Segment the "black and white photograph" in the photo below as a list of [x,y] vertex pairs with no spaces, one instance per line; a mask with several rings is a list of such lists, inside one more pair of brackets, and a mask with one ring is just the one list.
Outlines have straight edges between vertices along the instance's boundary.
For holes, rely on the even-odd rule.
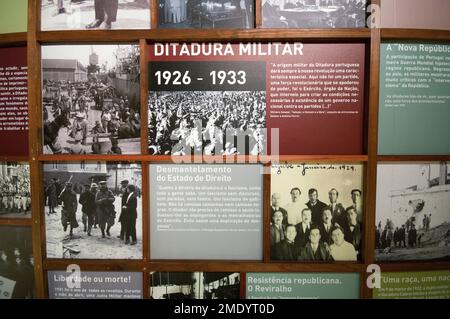
[[109,30],[132,29],[150,29],[151,25],[150,18],[150,0],[41,0],[41,31],[68,30]]
[[0,162],[0,218],[31,218],[31,201],[30,178],[30,171],[28,163],[14,162]]
[[214,29],[227,28],[240,29],[253,28],[254,24],[254,0],[158,0],[158,22],[159,28],[184,28],[188,29],[193,28]]
[[450,162],[417,163],[405,162],[403,163],[387,163],[379,164],[377,170],[377,186],[375,238],[375,260],[384,261],[433,260],[450,260]]
[[315,262],[350,261],[361,260],[361,246],[363,219],[363,164],[339,164],[287,163],[285,164],[273,164],[271,174],[271,205],[270,238],[270,254],[272,260]]
[[149,153],[153,155],[159,154],[166,155],[189,155],[193,154],[216,155],[262,155],[266,154],[267,137],[266,132],[266,91],[167,91],[155,92],[149,91],[149,114],[148,118],[149,144]]
[[150,274],[151,280],[150,295],[152,299],[240,299],[240,274],[229,272],[152,272]]
[[262,24],[263,28],[364,28],[366,24],[366,12],[367,0],[263,0],[262,5]]
[[31,299],[35,297],[34,264],[32,249],[32,236],[31,227],[0,226],[0,299]]
[[142,195],[141,191],[142,179],[141,165],[136,163],[84,162],[75,163],[63,162],[44,163],[45,222],[47,258],[100,259],[142,259]]
[[140,130],[141,126],[140,105],[140,93],[139,46],[135,45],[54,45],[42,47],[42,101],[43,123],[43,154],[140,154]]

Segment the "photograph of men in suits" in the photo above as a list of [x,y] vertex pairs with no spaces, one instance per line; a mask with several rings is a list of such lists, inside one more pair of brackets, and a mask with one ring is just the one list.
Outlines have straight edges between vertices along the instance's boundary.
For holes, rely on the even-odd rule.
[[[356,209],[352,208],[348,217],[344,207],[353,207],[354,202],[361,203],[358,199],[363,185],[363,165],[348,165],[344,164],[336,165],[329,165],[298,163],[272,166],[271,183],[271,194],[276,195],[272,199],[272,215],[274,206],[286,208],[289,224],[295,225],[296,235],[294,242],[304,255],[305,248],[311,246],[311,230],[317,228],[319,232],[320,251],[322,246],[326,248],[331,257],[324,257],[326,261],[336,260],[349,261],[360,259],[361,255],[361,235],[362,225],[357,219]],[[329,201],[321,202],[319,195],[327,193]],[[271,239],[273,244],[275,229],[271,228]],[[277,247],[271,246],[270,257],[275,256],[273,251]],[[337,228],[341,229],[336,231],[333,238],[333,231]],[[300,189],[309,191],[303,194]],[[306,260],[300,256],[299,261]],[[308,262],[313,258],[309,255]],[[268,225],[273,227],[273,221]]]
[[328,194],[330,202],[329,207],[331,209],[332,215],[332,222],[333,224],[337,223],[342,227],[347,224],[347,220],[346,211],[343,205],[337,201],[338,199],[339,193],[335,188],[331,188]]
[[320,224],[322,217],[322,212],[325,207],[327,207],[327,205],[323,202],[318,199],[318,193],[317,189],[313,188],[310,188],[308,192],[309,200],[306,204],[307,207],[311,210],[312,216],[312,223],[316,225]]
[[302,250],[300,259],[306,261],[332,261],[332,258],[329,252],[327,245],[322,242],[319,228],[315,226],[312,226],[309,236],[309,241],[306,245]]

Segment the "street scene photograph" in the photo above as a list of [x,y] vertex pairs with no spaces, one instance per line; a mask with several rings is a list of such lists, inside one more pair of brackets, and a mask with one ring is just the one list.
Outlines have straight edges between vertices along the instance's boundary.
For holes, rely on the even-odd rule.
[[150,296],[154,299],[240,299],[240,274],[229,272],[153,272],[150,274],[151,278]]
[[139,46],[135,45],[56,45],[42,47],[42,102],[43,124],[43,154],[140,154],[140,130],[141,126],[139,80],[140,76],[139,63]]
[[141,168],[140,164],[130,163],[108,163],[104,162],[90,163],[81,162],[77,163],[60,162],[44,163],[45,219],[47,258],[108,259],[142,259],[142,217]]
[[399,163],[379,164],[377,170],[377,201],[375,233],[375,256],[377,260],[390,261],[421,260],[450,260],[450,162],[442,162],[438,163]]
[[41,31],[62,30],[104,30],[127,29],[150,29],[150,0],[41,0]]

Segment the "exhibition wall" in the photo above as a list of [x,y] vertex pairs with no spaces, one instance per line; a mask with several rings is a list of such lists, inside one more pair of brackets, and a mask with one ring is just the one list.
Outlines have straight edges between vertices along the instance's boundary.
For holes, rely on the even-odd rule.
[[0,1],[0,291],[0,298],[220,299],[225,298],[449,298],[450,146],[450,33],[442,14],[450,9],[445,1],[311,1],[295,2],[274,0],[198,2],[178,1],[174,9],[159,0],[119,0],[101,9],[98,1]]

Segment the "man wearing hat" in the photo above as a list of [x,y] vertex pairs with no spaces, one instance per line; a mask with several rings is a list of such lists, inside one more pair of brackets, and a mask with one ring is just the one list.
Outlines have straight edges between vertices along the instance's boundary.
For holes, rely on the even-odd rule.
[[86,140],[88,131],[88,124],[83,113],[79,112],[76,115],[76,119],[73,124],[71,133],[68,135],[70,136],[77,142],[81,141],[81,144],[84,145],[86,144]]
[[84,232],[87,232],[88,236],[91,236],[91,232],[94,221],[94,217],[96,213],[96,209],[95,198],[98,188],[97,184],[94,183],[90,184],[85,184],[84,192],[80,195],[79,202],[82,206],[82,210],[83,214],[82,220],[84,225]]
[[121,206],[121,213],[119,219],[120,224],[121,222],[121,226],[120,235],[117,237],[124,241],[124,236],[126,227],[125,222],[126,222],[124,218],[124,206],[126,209],[126,205],[129,194],[127,186],[128,186],[129,182],[127,179],[120,181],[121,187],[119,191],[122,193]]
[[100,188],[96,195],[95,200],[96,208],[98,217],[98,221],[100,228],[102,232],[102,238],[105,238],[105,228],[106,230],[106,234],[110,237],[110,228],[114,225],[115,213],[114,204],[115,198],[113,193],[107,188],[106,181],[99,182]]
[[59,200],[62,202],[61,219],[62,225],[64,229],[64,233],[66,231],[68,226],[70,226],[70,238],[73,234],[73,229],[79,226],[76,218],[77,204],[78,206],[76,195],[72,188],[72,183],[67,181],[65,187],[59,196]]

